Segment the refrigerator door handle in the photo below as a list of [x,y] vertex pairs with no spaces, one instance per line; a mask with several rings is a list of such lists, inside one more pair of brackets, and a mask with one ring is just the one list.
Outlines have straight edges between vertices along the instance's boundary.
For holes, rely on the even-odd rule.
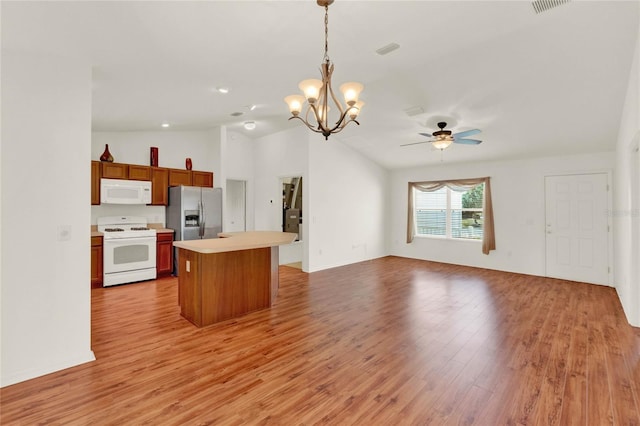
[[201,238],[203,238],[205,234],[206,222],[206,213],[204,205],[204,202],[200,201],[201,211],[201,220],[200,225],[201,223],[200,230],[200,234]]

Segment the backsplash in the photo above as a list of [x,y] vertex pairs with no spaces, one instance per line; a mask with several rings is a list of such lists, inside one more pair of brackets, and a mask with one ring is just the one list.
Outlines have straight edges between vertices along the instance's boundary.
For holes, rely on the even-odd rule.
[[124,205],[100,204],[102,205],[91,206],[91,225],[97,225],[97,217],[112,216],[139,216],[146,217],[148,223],[161,224],[163,227],[166,223],[165,216],[165,206],[128,205]]

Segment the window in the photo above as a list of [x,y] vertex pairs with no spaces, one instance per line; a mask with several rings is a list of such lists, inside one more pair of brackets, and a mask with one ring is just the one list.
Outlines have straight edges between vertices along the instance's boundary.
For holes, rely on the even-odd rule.
[[414,211],[415,235],[422,236],[435,236],[459,239],[483,240],[483,208],[484,182],[468,190],[461,188],[452,189],[446,186],[434,191],[422,191],[418,189],[413,189],[414,203]]
[[482,253],[488,255],[491,251],[496,249],[490,179],[488,176],[483,178],[460,179],[441,181],[408,182],[407,235],[407,244],[412,243],[415,235],[429,235],[450,238],[482,239]]

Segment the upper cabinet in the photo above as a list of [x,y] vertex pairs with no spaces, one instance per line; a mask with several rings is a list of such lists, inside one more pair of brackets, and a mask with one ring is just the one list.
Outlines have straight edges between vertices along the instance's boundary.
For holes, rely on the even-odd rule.
[[133,180],[140,180],[147,181],[151,180],[151,167],[149,166],[136,165],[130,164],[128,168],[128,179]]
[[168,205],[169,170],[168,168],[151,167],[152,196],[152,201],[151,205]]
[[101,166],[102,178],[117,179],[128,179],[129,177],[128,173],[129,169],[129,165],[121,163],[101,162]]
[[213,179],[214,176],[212,172],[196,171],[192,171],[192,186],[209,187],[213,187],[214,180]]
[[181,186],[179,185],[192,186],[192,172],[188,170],[174,169],[169,169],[169,186]]
[[187,170],[119,163],[91,161],[91,205],[100,205],[100,178],[139,180],[148,181],[152,181],[152,200],[151,205],[168,205],[168,188],[171,186],[190,186],[213,187],[214,183],[214,175],[212,172]]
[[100,189],[101,167],[101,163],[98,161],[91,161],[91,205],[100,205]]

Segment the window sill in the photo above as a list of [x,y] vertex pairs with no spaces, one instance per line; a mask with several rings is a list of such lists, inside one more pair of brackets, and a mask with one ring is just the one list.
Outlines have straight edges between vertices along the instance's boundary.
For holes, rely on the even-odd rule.
[[475,239],[455,238],[443,236],[427,235],[415,235],[414,238],[429,240],[453,241],[457,242],[470,243],[482,243],[482,239]]

